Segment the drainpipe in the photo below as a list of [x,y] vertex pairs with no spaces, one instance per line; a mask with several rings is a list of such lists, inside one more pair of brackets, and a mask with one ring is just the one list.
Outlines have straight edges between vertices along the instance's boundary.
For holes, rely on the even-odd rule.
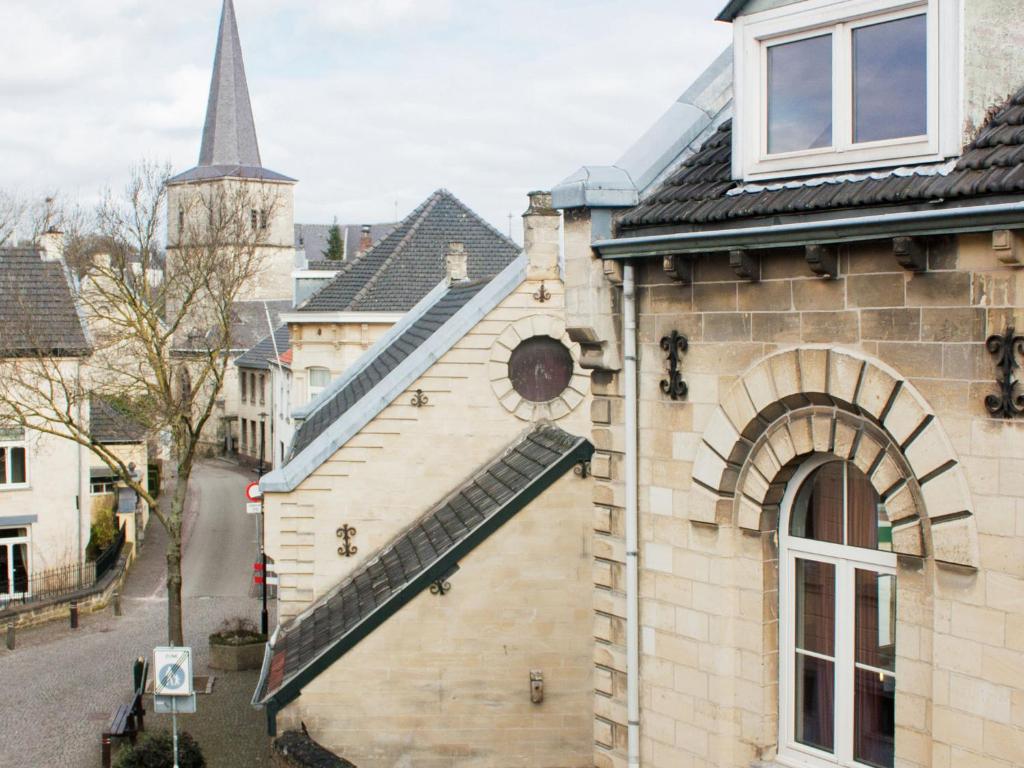
[[634,265],[628,262],[623,265],[623,297],[625,401],[625,468],[626,518],[625,522],[626,542],[626,620],[628,755],[628,768],[640,768],[639,664],[638,557],[638,462],[636,308]]

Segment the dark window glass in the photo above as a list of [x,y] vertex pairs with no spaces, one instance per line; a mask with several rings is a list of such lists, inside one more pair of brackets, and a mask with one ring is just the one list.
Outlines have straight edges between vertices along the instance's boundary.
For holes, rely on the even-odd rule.
[[854,142],[865,142],[923,135],[927,133],[927,27],[925,14],[853,29],[853,82]]
[[831,753],[834,748],[834,662],[797,653],[796,662],[796,698],[795,702],[796,714],[796,741]]
[[9,558],[10,548],[5,545],[0,547],[0,596],[11,594],[10,571],[10,563]]
[[10,449],[11,479],[11,483],[26,483],[26,472],[25,447],[14,447]]
[[767,50],[768,64],[768,152],[774,154],[832,146],[832,35],[828,34],[773,46]]
[[14,590],[15,593],[28,593],[27,545],[23,543],[21,544],[16,544],[11,547],[12,553],[12,563]]
[[895,615],[896,599],[895,576],[888,574],[883,574],[857,569],[856,574],[856,608],[855,663],[891,672],[895,672]]
[[854,715],[854,757],[857,762],[880,768],[892,768],[894,764],[894,718],[895,678],[889,675],[858,668],[855,672]]
[[796,564],[796,646],[798,650],[808,651],[828,656],[834,656],[835,615],[835,569],[832,564],[802,559],[797,559]]
[[527,400],[534,402],[545,402],[553,399],[563,392],[568,385],[573,372],[573,361],[568,349],[558,341],[548,336],[536,336],[525,340],[513,351],[508,364],[509,377],[515,391]]
[[0,448],[0,485],[9,483],[7,469],[9,448]]
[[852,464],[847,464],[847,518],[848,522],[847,543],[851,546],[888,551],[892,551],[891,527],[880,499],[868,477]]
[[800,490],[793,506],[789,534],[802,538],[839,544],[843,544],[843,499],[844,489],[843,462],[835,461],[824,464],[813,472]]

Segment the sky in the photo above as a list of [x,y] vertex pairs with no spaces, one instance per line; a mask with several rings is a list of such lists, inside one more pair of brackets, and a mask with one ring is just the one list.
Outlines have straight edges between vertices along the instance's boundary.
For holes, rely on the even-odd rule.
[[[731,27],[713,20],[723,0],[234,0],[264,167],[297,178],[295,220],[310,223],[371,223],[403,217],[438,187],[449,189],[499,229],[519,239],[527,191],[553,186],[582,165],[612,164],[731,41]],[[133,164],[141,160],[168,162],[179,172],[197,162],[222,0],[0,0],[0,24],[5,30],[5,62],[0,71],[0,189],[28,196],[59,194],[88,207],[107,189],[121,189]]]

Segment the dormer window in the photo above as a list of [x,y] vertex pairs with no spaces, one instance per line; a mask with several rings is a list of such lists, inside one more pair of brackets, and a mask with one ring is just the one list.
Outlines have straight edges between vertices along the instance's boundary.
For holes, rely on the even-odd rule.
[[957,0],[900,1],[896,0],[806,0],[736,18],[736,129],[734,133],[734,173],[739,177],[754,179],[937,161],[960,151],[959,133]]

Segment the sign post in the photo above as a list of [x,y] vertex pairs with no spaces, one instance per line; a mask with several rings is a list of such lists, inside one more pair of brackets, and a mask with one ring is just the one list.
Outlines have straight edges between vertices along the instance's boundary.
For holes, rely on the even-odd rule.
[[178,712],[191,713],[196,711],[193,684],[192,655],[191,647],[158,647],[154,649],[154,709],[157,713],[170,711],[172,718],[172,728],[174,768],[179,768],[178,757],[178,733],[176,716]]

